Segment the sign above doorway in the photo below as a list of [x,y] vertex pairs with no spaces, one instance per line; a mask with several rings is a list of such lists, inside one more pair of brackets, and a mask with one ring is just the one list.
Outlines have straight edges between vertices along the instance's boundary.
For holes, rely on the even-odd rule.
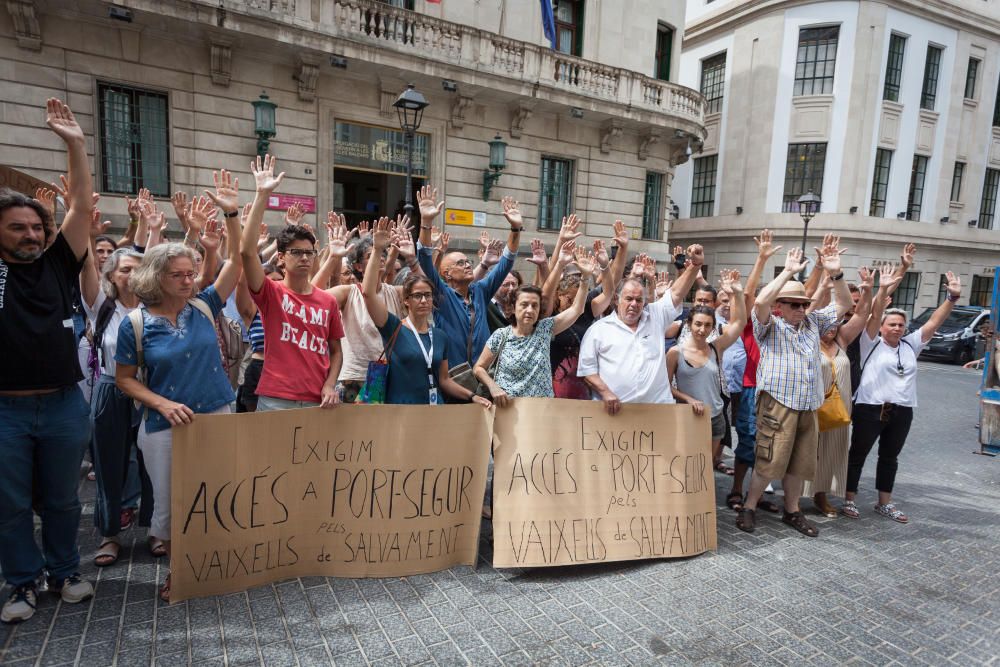
[[[405,174],[407,158],[406,137],[403,132],[389,128],[337,121],[335,124],[334,153],[335,168],[346,168],[390,174]],[[414,138],[413,151],[413,176],[417,178],[426,178],[430,138],[428,134],[417,133]]]
[[451,209],[446,209],[445,214],[445,224],[486,227],[486,213],[478,211]]

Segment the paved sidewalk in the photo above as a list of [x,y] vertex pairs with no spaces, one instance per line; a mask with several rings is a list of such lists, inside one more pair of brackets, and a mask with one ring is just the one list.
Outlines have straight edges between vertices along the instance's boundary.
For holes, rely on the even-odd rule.
[[[91,564],[97,536],[91,526],[93,483],[84,483],[86,505],[81,537],[85,577],[97,580],[97,598],[81,605],[63,605],[51,594],[41,596],[38,614],[23,626],[0,626],[0,665],[160,665],[497,664],[790,664],[998,665],[1000,602],[1000,460],[976,456],[976,375],[952,367],[921,363],[920,406],[903,456],[895,495],[912,520],[905,526],[874,515],[873,456],[862,480],[861,520],[814,518],[820,527],[819,539],[803,538],[771,515],[762,516],[753,536],[735,530],[733,512],[719,507],[719,551],[690,559],[529,570],[493,570],[488,536],[483,537],[480,566],[400,579],[364,580],[313,578],[295,580],[238,594],[166,606],[156,599],[162,568],[146,551],[144,535],[132,529],[118,565],[100,572]],[[717,476],[720,502],[730,481]]]

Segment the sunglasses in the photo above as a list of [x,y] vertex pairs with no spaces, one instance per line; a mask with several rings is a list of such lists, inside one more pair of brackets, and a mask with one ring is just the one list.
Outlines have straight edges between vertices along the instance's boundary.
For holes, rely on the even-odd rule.
[[779,301],[778,304],[789,306],[792,310],[796,310],[800,309],[805,310],[808,304],[801,302]]

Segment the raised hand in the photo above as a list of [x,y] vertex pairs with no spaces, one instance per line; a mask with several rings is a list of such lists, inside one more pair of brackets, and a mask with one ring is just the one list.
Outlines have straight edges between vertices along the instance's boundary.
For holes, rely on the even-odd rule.
[[566,241],[558,248],[558,256],[557,260],[559,264],[565,266],[573,262],[575,258],[575,251],[576,245],[574,241]]
[[629,240],[628,231],[624,223],[620,220],[615,220],[613,224],[613,241],[621,252],[627,250]]
[[915,261],[915,256],[917,249],[916,245],[913,243],[907,243],[904,247],[900,255],[901,263],[904,272],[909,270],[913,265]]
[[199,240],[202,246],[208,251],[213,251],[217,252],[221,245],[223,236],[224,226],[214,219],[206,221],[204,229],[200,236]]
[[483,255],[490,244],[491,239],[488,232],[484,231],[480,233],[479,240],[479,248],[478,253],[481,257]]
[[188,199],[187,194],[182,191],[176,191],[171,198],[171,202],[176,215],[183,228],[186,229],[188,225],[187,219]]
[[562,242],[569,241],[574,241],[583,234],[578,229],[580,221],[576,214],[571,213],[568,217],[563,217],[559,234],[559,238]]
[[52,131],[56,133],[65,143],[83,143],[85,139],[83,131],[74,116],[68,105],[56,98],[49,98],[46,103],[46,123]]
[[885,262],[879,268],[879,288],[884,291],[888,291],[895,287],[902,279],[902,275],[897,275],[897,267],[893,263]]
[[575,253],[575,262],[582,275],[588,277],[593,275],[596,267],[596,260],[594,254],[581,247],[577,247]]
[[287,226],[300,225],[305,213],[304,207],[297,203],[293,203],[286,211],[284,219]]
[[839,237],[829,234],[824,237],[824,243],[821,251],[822,263],[823,268],[830,274],[838,274],[841,270],[841,255],[847,251],[847,249],[839,249]]
[[164,212],[155,209],[154,213],[147,218],[147,222],[150,232],[158,232],[162,233],[166,226],[166,217]]
[[788,251],[785,264],[784,269],[794,274],[798,273],[803,270],[806,266],[801,249],[797,248],[793,248]]
[[865,266],[858,267],[859,285],[859,289],[871,291],[873,289],[875,276],[874,271],[869,270],[869,268]]
[[658,300],[662,296],[672,287],[673,281],[669,273],[665,271],[663,272],[659,272],[656,277],[655,288],[655,295]]
[[438,240],[437,247],[440,252],[443,253],[447,252],[450,242],[450,233],[446,232],[442,232]]
[[[239,187],[238,178],[234,179],[229,171],[224,169],[218,172],[213,171],[214,192],[206,189],[205,194],[220,208],[227,213],[239,211]],[[258,182],[258,191],[262,191],[259,184],[261,180],[254,172]],[[271,158],[271,167],[273,171],[273,158]],[[260,164],[259,156],[256,163]],[[250,169],[253,171],[253,164]]]
[[644,275],[650,280],[655,279],[657,273],[655,260],[647,255],[644,254],[640,256],[640,261],[642,262]]
[[372,229],[372,235],[373,247],[380,252],[389,246],[391,239],[391,226],[392,222],[390,218],[386,217],[382,217],[377,220]]
[[484,265],[488,267],[491,267],[497,264],[500,260],[502,251],[504,246],[504,242],[499,240],[491,240],[483,254],[481,260]]
[[598,266],[601,271],[607,269],[610,259],[605,243],[601,240],[595,240],[593,244],[593,254]]
[[783,248],[782,247],[773,245],[773,233],[768,229],[763,229],[758,237],[754,237],[754,241],[758,248],[758,256],[763,259],[767,260]]
[[721,291],[722,291],[732,294],[737,294],[743,290],[740,280],[741,275],[738,270],[723,269],[720,273],[721,283]]
[[263,159],[259,156],[250,164],[250,170],[254,177],[255,181],[256,191],[262,194],[269,194],[275,190],[281,183],[286,173],[282,172],[276,176],[274,173],[276,157],[267,154]]
[[344,257],[348,254],[347,243],[349,236],[346,225],[346,217],[330,211],[327,216],[326,227],[328,235],[328,245],[330,254],[334,256]]
[[217,213],[216,207],[209,198],[203,196],[199,196],[192,199],[188,214],[188,222],[190,229],[199,234],[206,226],[208,222],[214,220]]
[[68,206],[69,196],[70,184],[65,174],[60,174],[60,185],[53,183],[50,184],[58,196],[62,198],[66,206]]
[[370,236],[374,227],[368,220],[361,220],[353,231],[357,234],[358,238],[362,240]]
[[34,198],[41,203],[54,219],[56,212],[56,190],[40,187],[35,189],[35,194]]
[[112,224],[111,221],[101,221],[100,218],[101,212],[95,208],[91,212],[91,219],[89,232],[92,240],[99,236],[105,234]]
[[127,210],[130,220],[137,223],[141,215],[140,200],[138,197],[135,199],[131,199],[126,196],[125,198],[127,206]]
[[947,290],[949,295],[953,297],[961,297],[961,282],[959,276],[948,270],[945,275],[947,283]]
[[421,217],[421,222],[422,226],[429,226],[433,221],[441,212],[444,206],[444,200],[438,200],[438,190],[428,185],[421,187],[417,194],[417,202]]
[[540,267],[547,265],[548,259],[543,242],[539,239],[532,239],[530,243],[531,257],[527,259],[528,262]]
[[519,229],[523,227],[523,218],[519,208],[519,203],[513,197],[507,196],[502,198],[501,203],[504,216],[513,229]]
[[412,228],[408,216],[402,216],[397,218],[396,229],[396,235],[394,243],[399,250],[400,256],[407,261],[416,256],[416,249],[412,234]]
[[145,188],[141,188],[138,194],[138,199],[146,201],[152,201],[152,197],[151,193],[149,189],[144,187]]
[[703,247],[699,244],[693,244],[688,246],[685,252],[687,258],[693,266],[700,268],[704,263],[705,260]]

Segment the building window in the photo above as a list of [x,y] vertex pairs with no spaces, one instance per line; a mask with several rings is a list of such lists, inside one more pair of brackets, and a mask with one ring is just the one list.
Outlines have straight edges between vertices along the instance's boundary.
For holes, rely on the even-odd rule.
[[890,39],[883,94],[883,99],[898,102],[899,98],[904,56],[906,41],[906,37],[896,34],[892,34]]
[[947,296],[947,290],[948,280],[946,274],[940,274],[939,288],[936,303],[941,304]]
[[706,99],[706,113],[714,113],[721,112],[724,90],[726,58],[726,53],[724,52],[702,61],[701,86],[700,91]]
[[992,296],[994,277],[990,275],[978,275],[972,277],[972,282],[970,294],[969,305],[973,306],[990,307]]
[[379,0],[381,3],[390,5],[394,7],[405,9],[410,11],[414,11],[414,0]]
[[662,238],[661,223],[663,215],[663,173],[647,171],[646,176],[642,234],[644,239],[660,240]]
[[540,186],[538,229],[560,229],[562,218],[569,214],[572,194],[572,178],[574,163],[570,160],[548,157],[543,157]]
[[956,160],[954,167],[953,176],[951,187],[950,201],[955,202],[960,202],[964,173],[965,163]]
[[693,182],[690,217],[711,217],[714,213],[714,209],[717,171],[717,154],[694,159]]
[[992,127],[1000,127],[1000,84],[998,84],[997,92],[994,109],[993,116]]
[[563,53],[578,56],[582,56],[583,20],[583,0],[553,0],[553,13],[555,18],[557,39],[556,50]]
[[793,93],[796,96],[832,93],[839,32],[839,26],[817,28],[800,28]]
[[923,109],[934,110],[936,102],[936,93],[943,49],[929,44],[927,49],[920,107]]
[[980,60],[975,58],[969,58],[965,86],[964,97],[967,99],[975,99],[976,87]]
[[655,55],[654,74],[655,78],[666,81],[670,81],[670,76],[672,49],[672,44],[674,36],[674,31],[668,26],[659,22],[657,30],[656,51]]
[[137,194],[141,188],[148,188],[154,196],[170,196],[167,96],[163,94],[135,88],[100,83],[98,87],[99,105],[99,128],[102,191],[112,193]]
[[986,169],[986,172],[977,227],[981,229],[993,229],[998,190],[998,185],[1000,185],[1000,170],[994,169]]
[[920,218],[922,200],[924,189],[928,160],[926,156],[915,155],[913,161],[906,214],[906,220],[919,220]]
[[879,148],[876,153],[876,158],[873,179],[873,183],[869,214],[870,216],[879,217],[884,217],[891,164],[893,151],[887,149]]
[[908,313],[908,317],[912,317],[920,282],[921,273],[907,272],[904,276],[898,287],[892,296],[892,306],[904,310]]
[[798,212],[798,198],[810,191],[818,195],[822,194],[822,189],[827,143],[812,143],[810,144],[789,144],[787,158],[782,211],[787,212]]

